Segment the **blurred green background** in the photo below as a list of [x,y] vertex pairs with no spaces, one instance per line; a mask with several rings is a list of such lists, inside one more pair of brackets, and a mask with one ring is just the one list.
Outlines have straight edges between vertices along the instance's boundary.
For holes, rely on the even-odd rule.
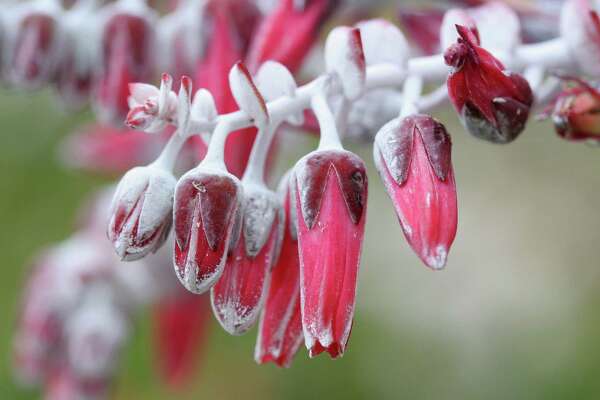
[[[112,399],[310,399],[600,399],[600,312],[600,263],[598,259],[600,247],[600,149],[564,142],[555,135],[548,124],[532,122],[521,138],[509,146],[491,145],[468,137],[448,109],[437,117],[446,122],[455,142],[453,155],[459,193],[459,230],[446,270],[435,273],[425,269],[409,249],[372,164],[370,145],[352,147],[369,163],[370,191],[368,219],[355,323],[347,354],[336,362],[322,357],[310,361],[302,348],[290,370],[256,365],[253,360],[255,330],[242,337],[230,337],[214,322],[191,388],[175,395],[162,387],[154,367],[149,312],[137,318],[135,331],[125,351]],[[83,121],[92,119],[90,114],[68,115],[59,110],[49,93],[33,96],[4,91],[0,97],[1,140],[0,145],[0,240],[3,258],[0,273],[0,399],[36,399],[40,394],[15,386],[10,369],[12,336],[20,292],[27,275],[27,264],[39,248],[68,237],[79,205],[103,180],[62,168],[57,158],[57,143]],[[295,137],[279,160],[282,168],[315,145],[313,138]]]

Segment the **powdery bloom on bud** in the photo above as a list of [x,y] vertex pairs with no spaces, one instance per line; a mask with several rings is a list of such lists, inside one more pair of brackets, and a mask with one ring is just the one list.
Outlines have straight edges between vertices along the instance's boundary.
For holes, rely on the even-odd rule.
[[363,50],[360,30],[358,28],[342,27],[337,27],[330,32],[326,40],[325,47],[325,63],[328,72],[335,73],[339,78],[343,90],[344,96],[351,100],[358,98],[364,90],[366,79],[366,67],[365,56]]
[[571,54],[578,65],[583,72],[592,76],[596,77],[600,76],[600,17],[597,10],[597,3],[592,0],[569,0],[565,2],[561,11],[560,28],[561,36],[565,40]]
[[279,194],[283,199],[283,204],[285,219],[282,223],[283,235],[280,254],[277,262],[271,273],[271,279],[268,293],[261,317],[255,351],[255,361],[260,364],[272,362],[281,367],[289,367],[294,356],[304,340],[302,325],[300,298],[300,263],[298,247],[297,230],[295,219],[295,198],[291,190],[289,173],[282,180],[279,190]]
[[175,121],[178,108],[178,96],[171,90],[173,81],[171,76],[167,74],[163,74],[161,78],[161,84],[160,89],[152,85],[143,83],[135,83],[129,84],[130,95],[128,98],[128,105],[130,109],[125,120],[125,124],[132,129],[141,130],[150,133],[155,133],[160,132],[165,128],[167,123]]
[[354,311],[358,269],[366,219],[367,189],[367,177],[363,161],[351,152],[340,150],[317,150],[300,159],[294,169],[293,183],[296,191],[296,209],[301,269],[301,289],[302,319],[305,343],[312,358],[326,350],[333,358],[343,355],[350,335]]
[[[296,95],[297,84],[291,73],[283,64],[273,61],[267,61],[262,64],[257,73],[255,79],[257,87],[265,100],[270,101],[277,99],[284,96],[293,97]],[[293,125],[302,125],[304,122],[304,116],[302,112],[298,112],[287,117],[286,121]]]
[[407,42],[401,31],[393,24],[386,20],[380,19],[373,19],[358,23],[357,26],[359,28],[366,62],[367,65],[372,65],[385,63],[394,65],[402,69],[405,68],[410,54],[410,50]]
[[457,200],[453,169],[451,162],[451,140],[443,125],[427,115],[414,115],[405,118],[392,120],[379,131],[375,139],[374,152],[375,165],[393,203],[407,241],[423,262],[429,267],[436,270],[445,267],[448,252],[455,237],[457,226]]
[[269,281],[269,273],[274,262],[278,251],[281,215],[279,202],[275,194],[262,185],[251,183],[244,183],[244,190],[243,213],[241,235],[237,241],[230,246],[230,253],[227,259],[225,269],[221,277],[211,290],[211,300],[214,313],[220,323],[227,332],[234,335],[240,335],[246,332],[253,326],[257,319],[266,295]]
[[191,106],[190,113],[192,118],[198,120],[209,122],[216,120],[218,114],[214,99],[211,93],[208,90],[200,88],[195,94]]
[[202,167],[197,167],[184,174],[177,184],[175,191],[174,209],[175,239],[174,265],[178,278],[187,289],[195,293],[204,293],[213,286],[222,274],[230,241],[233,235],[235,220],[242,201],[242,188],[238,178],[224,171]]
[[547,113],[552,119],[556,131],[559,136],[570,141],[588,141],[600,143],[600,115],[598,112],[600,109],[600,91],[586,82],[582,80],[574,78],[568,78],[570,86],[565,88],[557,97],[547,111]]
[[229,83],[232,94],[240,109],[245,112],[250,116],[257,126],[263,126],[269,121],[269,116],[265,101],[256,87],[248,70],[243,63],[239,62],[231,68],[229,75]]
[[479,40],[477,30],[458,25],[459,40],[444,52],[445,63],[454,68],[447,79],[448,94],[464,125],[473,136],[496,143],[507,143],[512,141],[523,131],[529,115],[529,111],[533,101],[533,94],[526,80],[520,75],[506,71],[502,63],[486,50],[479,46]]
[[13,83],[26,88],[37,88],[48,83],[53,79],[59,60],[58,56],[61,45],[62,35],[57,18],[51,10],[40,9],[28,13],[20,20],[14,40],[10,69],[10,77]]
[[142,258],[151,252],[155,252],[165,241],[171,229],[173,197],[176,181],[171,172],[152,166],[134,168],[126,173],[120,181],[113,198],[111,216],[108,228],[108,236],[120,258],[125,261],[130,261]]

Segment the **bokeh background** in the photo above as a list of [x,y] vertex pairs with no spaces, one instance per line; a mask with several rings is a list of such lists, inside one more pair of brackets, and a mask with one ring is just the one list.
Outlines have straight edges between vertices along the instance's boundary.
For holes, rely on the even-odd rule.
[[[367,225],[355,323],[347,354],[336,362],[323,357],[310,360],[302,349],[289,371],[255,364],[253,360],[255,329],[242,337],[230,337],[212,320],[208,339],[202,351],[200,366],[190,387],[176,395],[161,386],[154,363],[149,314],[138,315],[133,336],[125,349],[113,399],[338,399],[600,399],[600,259],[600,196],[599,149],[563,141],[554,134],[549,124],[532,121],[520,139],[507,146],[493,145],[468,137],[448,107],[435,114],[446,123],[454,141],[453,157],[459,195],[459,231],[445,271],[432,272],[423,267],[405,242],[391,205],[373,167],[370,145],[352,147],[369,163],[370,193]],[[57,159],[58,142],[83,121],[91,120],[92,114],[64,114],[49,94],[23,95],[4,90],[0,94],[0,227],[2,258],[0,278],[0,399],[36,399],[40,394],[16,387],[11,372],[11,343],[20,293],[27,275],[27,264],[39,248],[61,240],[70,234],[79,206],[86,196],[108,181],[68,170]],[[292,164],[300,155],[315,146],[315,137],[290,136],[279,161],[279,170]]]

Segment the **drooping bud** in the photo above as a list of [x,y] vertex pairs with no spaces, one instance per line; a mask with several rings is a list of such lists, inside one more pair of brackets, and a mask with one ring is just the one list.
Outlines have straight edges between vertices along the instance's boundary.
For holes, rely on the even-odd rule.
[[300,264],[295,217],[295,199],[290,182],[289,174],[286,174],[280,184],[278,194],[282,199],[285,218],[282,222],[283,235],[280,255],[276,264],[271,273],[271,279],[268,293],[261,317],[255,349],[255,361],[260,364],[272,362],[281,367],[289,367],[294,356],[304,340],[302,325],[300,298]]
[[[162,74],[160,89],[152,85],[143,83],[133,83],[129,85],[130,96],[128,98],[128,105],[130,109],[125,120],[125,124],[132,129],[140,130],[150,133],[157,133],[162,131],[166,126],[168,121],[175,121],[177,117],[178,107],[178,97],[172,90],[172,85],[173,81],[171,76],[167,74]],[[185,81],[190,80],[187,77]]]
[[366,217],[367,193],[367,177],[363,161],[351,152],[339,149],[313,151],[300,159],[294,168],[293,178],[296,194],[296,210],[301,268],[302,318],[305,342],[311,357],[326,351],[334,358],[343,355],[350,335],[354,311],[358,270]]
[[560,30],[562,38],[566,41],[570,53],[581,70],[585,73],[594,77],[600,76],[600,16],[597,11],[596,2],[591,0],[568,0],[564,4],[560,14]]
[[549,110],[556,131],[559,136],[570,141],[591,141],[596,143],[600,143],[600,92],[594,87],[582,80],[578,79],[569,78],[570,86],[565,88],[558,96]]
[[175,189],[174,212],[175,234],[175,245],[174,262],[177,275],[184,287],[194,293],[204,293],[213,286],[222,274],[226,258],[230,240],[234,234],[233,229],[236,216],[242,201],[242,188],[238,178],[224,171],[200,166],[189,171],[181,177]]
[[229,85],[234,98],[241,110],[245,112],[250,116],[257,126],[263,126],[269,121],[269,116],[266,104],[261,94],[256,87],[248,70],[243,63],[239,62],[231,68],[229,75]]
[[360,29],[347,27],[337,27],[330,32],[325,43],[325,60],[327,71],[334,73],[339,77],[343,90],[344,96],[351,100],[358,98],[363,93],[366,80],[366,67],[365,56],[363,50]]
[[457,225],[457,201],[454,175],[451,160],[451,140],[443,125],[429,116],[420,114],[390,121],[378,133],[375,140],[374,151],[375,164],[393,203],[407,241],[423,262],[432,269],[440,269],[445,266],[447,255],[456,233]]
[[102,29],[102,65],[95,81],[94,105],[99,118],[104,122],[108,123],[121,124],[129,109],[128,100],[130,83],[150,81],[154,72],[155,59],[154,50],[155,34],[153,26],[155,15],[145,7],[136,3],[135,9],[124,6],[122,1],[112,5]]
[[279,235],[280,231],[279,226],[281,218],[280,206],[276,195],[261,185],[244,182],[244,198],[241,236],[230,251],[223,274],[219,280],[211,290],[211,298],[213,311],[219,322],[228,333],[235,335],[241,335],[253,326],[257,319],[264,301],[267,291],[270,271],[273,265],[280,242]]
[[119,184],[113,198],[111,217],[108,229],[108,236],[120,258],[126,261],[130,261],[142,258],[151,252],[155,252],[165,241],[171,229],[172,217],[173,195],[176,181],[172,173],[151,165],[144,167],[136,167],[125,174]]
[[526,80],[520,75],[506,71],[500,61],[480,46],[477,31],[463,26],[456,26],[460,37],[457,42],[448,48],[444,54],[446,64],[454,68],[447,80],[448,94],[464,125],[473,136],[496,143],[508,143],[512,141],[523,131],[529,115],[529,111],[533,101],[533,94]]

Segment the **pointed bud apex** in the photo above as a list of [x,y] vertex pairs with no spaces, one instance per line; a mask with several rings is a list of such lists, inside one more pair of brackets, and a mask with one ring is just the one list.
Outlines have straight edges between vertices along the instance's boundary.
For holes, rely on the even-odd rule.
[[443,125],[427,115],[415,115],[404,118],[392,120],[379,131],[375,139],[374,156],[376,166],[394,206],[405,236],[410,245],[425,264],[432,269],[440,269],[445,266],[447,255],[454,239],[457,227],[457,201],[453,170],[451,162],[451,140]]
[[289,367],[294,356],[304,340],[302,325],[300,298],[300,261],[299,257],[296,227],[292,219],[295,214],[295,203],[288,173],[281,182],[278,194],[283,200],[285,218],[282,222],[283,230],[283,236],[280,255],[276,264],[272,271],[268,295],[263,310],[260,322],[255,350],[255,361],[260,364],[272,362],[281,367]]
[[325,43],[325,60],[327,71],[335,73],[339,77],[343,90],[344,94],[348,99],[353,100],[359,97],[364,90],[366,78],[366,69],[365,56],[363,50],[361,38],[361,33],[358,28],[342,27],[337,27],[330,32]]
[[580,69],[586,74],[596,77],[600,76],[600,17],[597,10],[593,5],[598,4],[590,0],[568,0],[564,4],[560,14],[560,30],[562,38],[565,40],[570,52]]
[[447,49],[451,46],[456,43],[458,38],[459,38],[456,27],[457,25],[466,27],[478,35],[477,25],[466,9],[451,9],[446,11],[443,17],[442,23],[440,27],[440,41],[441,49]]
[[162,132],[169,120],[175,119],[178,108],[178,97],[172,90],[172,77],[166,73],[162,75],[160,90],[152,85],[141,83],[135,83],[129,84],[130,95],[128,98],[128,104],[130,108],[126,118],[125,124],[132,129],[143,131],[150,133],[157,133]]
[[294,168],[294,181],[296,192],[296,209],[301,269],[302,318],[305,341],[311,357],[326,351],[334,358],[343,355],[350,334],[354,312],[357,277],[366,218],[367,192],[367,176],[363,161],[353,153],[343,150],[324,150],[313,152],[300,159]]
[[240,237],[227,260],[223,275],[211,290],[211,299],[214,313],[220,323],[227,332],[234,335],[241,335],[248,331],[256,322],[267,292],[270,272],[280,243],[279,234],[280,213],[278,200],[275,195],[263,186],[251,184],[244,184],[243,224]]
[[477,31],[463,26],[456,26],[460,37],[457,42],[448,48],[444,54],[446,63],[454,68],[447,80],[448,94],[464,125],[473,136],[496,143],[508,143],[512,141],[523,131],[529,115],[529,110],[533,102],[533,94],[526,80],[518,74],[511,73],[505,70],[501,62],[479,45]]
[[199,89],[194,96],[193,102],[191,106],[191,117],[194,119],[207,121],[208,122],[216,120],[218,114],[214,99],[212,95],[208,90],[204,89]]
[[367,65],[372,65],[386,63],[396,66],[403,70],[405,69],[410,53],[408,43],[400,30],[394,25],[386,20],[380,19],[373,19],[358,23],[357,26],[359,28],[366,62]]
[[240,109],[249,115],[255,122],[256,126],[263,126],[268,122],[269,117],[265,102],[261,94],[256,87],[249,72],[243,63],[239,62],[231,68],[229,75],[229,80],[230,88],[234,98]]
[[113,198],[111,216],[108,228],[108,236],[121,260],[129,261],[139,259],[151,252],[155,252],[165,241],[170,231],[172,220],[172,214],[173,196],[176,180],[170,172],[151,166],[134,168],[126,173],[121,180]]
[[[258,89],[266,101],[272,101],[284,96],[290,97],[294,97],[296,94],[297,85],[290,71],[283,65],[274,61],[266,61],[259,69],[255,78]],[[304,117],[302,111],[289,116],[286,121],[293,125],[302,125],[304,121]]]
[[181,79],[181,83],[178,97],[177,118],[177,125],[181,134],[187,134],[188,128],[190,117],[190,113],[192,93],[192,82],[190,78],[184,75]]
[[222,274],[224,265],[236,215],[242,200],[242,188],[238,179],[229,173],[218,170],[201,167],[197,167],[183,175],[176,186],[174,203],[175,247],[174,262],[177,275],[182,284],[190,291],[196,293],[204,293],[213,286]]

